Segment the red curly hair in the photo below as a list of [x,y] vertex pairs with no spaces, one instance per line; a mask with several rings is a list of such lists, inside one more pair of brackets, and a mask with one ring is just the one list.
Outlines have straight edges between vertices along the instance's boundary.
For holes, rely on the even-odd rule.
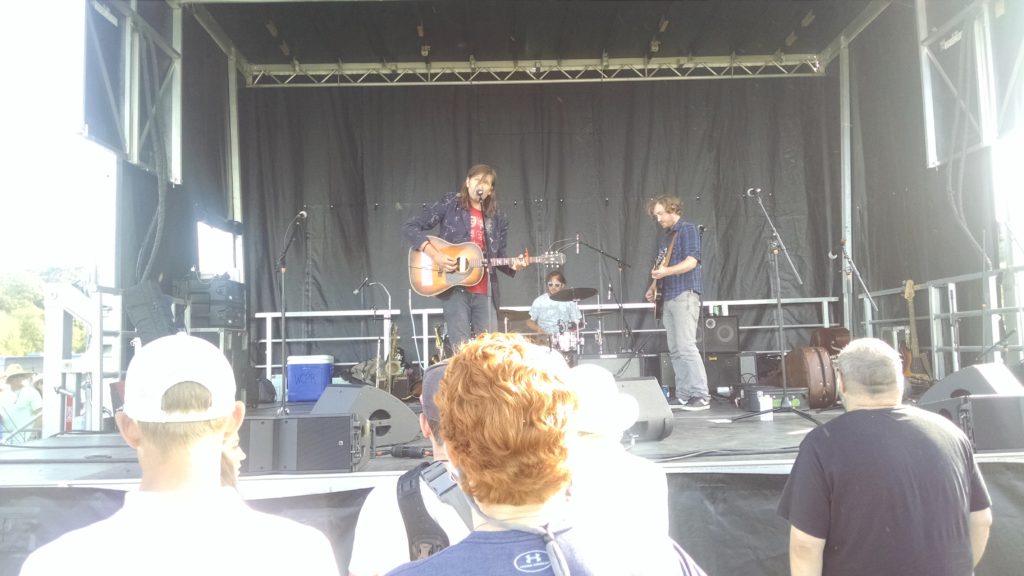
[[491,504],[522,505],[543,503],[569,484],[570,474],[567,462],[567,430],[576,406],[575,394],[565,385],[568,368],[561,356],[529,343],[517,334],[484,334],[465,344],[449,362],[436,399],[441,418],[441,431],[450,455],[460,471],[460,484],[463,490],[479,502]]

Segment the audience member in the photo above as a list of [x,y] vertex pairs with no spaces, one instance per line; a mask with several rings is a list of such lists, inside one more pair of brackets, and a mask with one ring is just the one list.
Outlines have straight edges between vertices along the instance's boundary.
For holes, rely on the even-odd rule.
[[[440,430],[440,418],[435,398],[447,365],[446,361],[428,367],[423,376],[421,401],[422,409],[419,419],[422,434],[431,441],[434,464],[418,466],[402,476],[379,484],[369,494],[363,504],[356,527],[349,572],[350,576],[368,576],[382,574],[412,560],[424,558],[462,540],[468,535],[471,522],[468,505],[447,467],[448,460]],[[404,512],[400,502],[409,502]]]
[[635,423],[639,415],[639,407],[635,398],[620,391],[612,373],[603,367],[593,364],[582,364],[571,369],[568,383],[577,396],[578,405],[575,421],[578,434],[570,449],[572,481],[569,491],[574,523],[589,525],[612,522],[619,526],[629,526],[628,535],[646,539],[654,535],[663,537],[669,534],[667,480],[663,469],[651,461],[628,452],[621,443],[623,433]]
[[329,541],[321,532],[296,522],[251,510],[233,488],[222,487],[221,472],[225,454],[230,454],[244,415],[244,404],[235,401],[236,388],[232,367],[216,347],[201,339],[182,334],[155,339],[137,351],[127,370],[123,411],[116,414],[117,427],[128,445],[136,450],[142,475],[139,491],[127,493],[123,508],[107,519],[66,534],[34,551],[22,566],[21,575],[83,574],[134,575],[138,573],[176,575],[190,574],[335,575],[339,572]]
[[[603,526],[567,528],[567,491],[571,477],[568,458],[570,440],[577,433],[571,425],[576,407],[575,396],[565,383],[569,369],[561,357],[511,334],[485,334],[467,343],[450,361],[436,399],[449,460],[474,513],[474,530],[464,540],[433,555],[390,572],[396,575],[435,574],[457,575],[586,574],[678,574],[684,571],[668,537],[640,548],[624,549],[617,536]],[[687,559],[687,573],[702,573]]]
[[41,427],[40,417],[42,410],[42,400],[39,392],[33,384],[34,373],[26,370],[19,364],[11,364],[6,367],[4,378],[4,385],[6,389],[0,392],[0,425],[2,429],[0,443],[12,445],[21,444],[30,440],[39,438]]
[[967,436],[943,416],[900,404],[903,393],[903,371],[900,355],[881,340],[866,338],[851,342],[837,357],[837,384],[847,413],[811,431],[803,441],[777,510],[790,522],[790,560],[792,575],[969,576],[984,553],[991,523],[990,499]]

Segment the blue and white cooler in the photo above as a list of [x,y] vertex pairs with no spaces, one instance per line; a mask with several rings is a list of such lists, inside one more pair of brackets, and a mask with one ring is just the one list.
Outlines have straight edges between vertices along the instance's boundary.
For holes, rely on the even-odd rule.
[[288,356],[288,389],[287,400],[291,402],[316,401],[331,381],[334,358],[330,355]]

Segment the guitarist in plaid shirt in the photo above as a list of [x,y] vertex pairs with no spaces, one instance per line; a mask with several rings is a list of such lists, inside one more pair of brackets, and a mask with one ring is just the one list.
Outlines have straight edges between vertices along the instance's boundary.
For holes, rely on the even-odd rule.
[[700,296],[702,289],[700,270],[701,248],[699,231],[696,225],[682,220],[683,202],[678,197],[664,195],[653,199],[648,204],[648,212],[667,233],[659,242],[659,251],[669,257],[660,259],[651,272],[652,282],[645,296],[648,301],[655,302],[660,289],[664,303],[662,320],[666,330],[668,347],[676,381],[669,385],[670,396],[669,403],[689,411],[708,410],[710,397],[705,368],[696,344],[696,333],[700,310]]

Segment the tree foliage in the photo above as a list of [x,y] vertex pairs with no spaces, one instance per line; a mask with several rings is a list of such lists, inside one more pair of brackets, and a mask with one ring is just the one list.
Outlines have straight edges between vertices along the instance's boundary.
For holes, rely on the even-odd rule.
[[[76,269],[62,269],[50,268],[37,275],[27,272],[14,272],[0,275],[0,355],[11,356],[21,356],[31,354],[40,354],[44,351],[45,313],[44,283],[80,283],[84,271]],[[73,325],[72,342],[72,351],[83,352],[88,338],[82,323],[76,320]]]

